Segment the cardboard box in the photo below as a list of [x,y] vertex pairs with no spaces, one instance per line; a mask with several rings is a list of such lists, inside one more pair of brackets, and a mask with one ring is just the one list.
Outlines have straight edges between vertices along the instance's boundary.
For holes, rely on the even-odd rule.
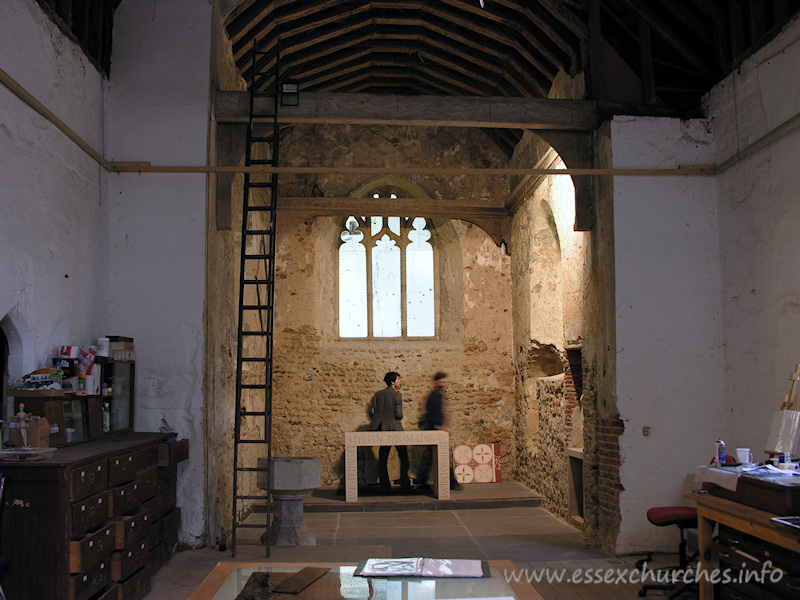
[[9,441],[19,448],[24,446],[20,428],[22,426],[26,429],[27,443],[28,447],[42,448],[49,447],[50,426],[46,418],[42,417],[34,417],[27,419],[21,424],[19,417],[14,416],[9,419]]

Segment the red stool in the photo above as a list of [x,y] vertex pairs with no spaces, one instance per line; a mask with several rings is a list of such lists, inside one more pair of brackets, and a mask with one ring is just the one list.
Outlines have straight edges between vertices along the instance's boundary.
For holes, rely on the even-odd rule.
[[[679,558],[679,565],[671,568],[663,568],[658,570],[686,569],[689,562],[694,560],[698,556],[697,552],[689,558],[686,554],[687,542],[685,535],[685,529],[697,529],[697,511],[695,507],[679,506],[651,507],[646,514],[648,520],[654,525],[659,527],[672,526],[677,526],[680,531]],[[645,597],[649,589],[674,589],[676,584],[644,584],[638,593],[640,597]],[[683,593],[688,586],[682,586],[668,597],[672,599]],[[641,569],[646,561],[642,560],[636,563],[637,568]],[[647,561],[652,560],[652,555],[648,555]]]

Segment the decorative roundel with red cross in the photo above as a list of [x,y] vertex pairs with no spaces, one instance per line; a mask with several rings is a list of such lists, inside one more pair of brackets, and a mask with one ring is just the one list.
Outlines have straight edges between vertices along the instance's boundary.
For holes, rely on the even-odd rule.
[[454,447],[453,452],[454,473],[459,483],[487,483],[501,481],[499,450],[497,444],[480,444],[476,445],[458,445]]

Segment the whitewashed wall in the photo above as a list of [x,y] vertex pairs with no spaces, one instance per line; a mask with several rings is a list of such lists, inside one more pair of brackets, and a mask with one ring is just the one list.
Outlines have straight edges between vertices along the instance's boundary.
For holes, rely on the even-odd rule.
[[[674,547],[674,533],[653,527],[644,517],[651,506],[682,503],[681,491],[693,488],[693,468],[713,455],[713,443],[718,435],[724,435],[725,406],[723,378],[720,264],[715,184],[712,177],[692,176],[660,177],[616,177],[614,183],[614,216],[616,297],[617,407],[626,430],[620,440],[621,465],[620,530],[616,550],[621,553]],[[617,117],[611,124],[614,168],[675,167],[681,164],[711,163],[713,142],[704,121]],[[642,435],[644,427],[649,427],[649,436]]]
[[[756,458],[763,460],[771,414],[779,407],[782,394],[788,390],[789,376],[800,361],[800,234],[800,128],[796,123],[753,153],[749,152],[717,177],[722,257],[723,305],[725,336],[724,438],[729,447],[744,446],[751,448]],[[800,22],[796,18],[776,39],[750,59],[713,91],[708,101],[717,147],[715,162],[721,164],[734,155],[738,146],[743,149],[800,112]]]
[[[109,245],[106,207],[100,195],[100,166],[54,126],[27,106],[4,86],[0,85],[0,294],[0,318],[10,343],[9,374],[12,379],[48,364],[61,344],[88,344],[103,333],[108,290],[103,283],[107,275]],[[42,12],[35,0],[3,0],[0,4],[0,67],[98,151],[101,147],[101,77],[76,45],[69,41]]]
[[[179,467],[178,504],[182,509],[181,541],[195,546],[204,542],[205,510],[203,416],[205,256],[206,178],[204,174],[119,174],[108,178],[109,229],[110,233],[109,333],[135,337],[136,359],[137,430],[157,430],[163,417],[190,441],[190,460]],[[151,1],[123,0],[115,16],[114,45],[106,106],[106,154],[113,161],[148,161],[155,165],[205,165],[209,111],[209,83],[211,3],[192,0]]]

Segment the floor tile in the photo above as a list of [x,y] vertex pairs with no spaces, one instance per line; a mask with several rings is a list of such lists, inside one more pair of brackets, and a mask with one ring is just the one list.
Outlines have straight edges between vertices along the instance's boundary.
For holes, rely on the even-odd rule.
[[[270,548],[270,556],[266,558],[266,548],[257,541],[264,530],[246,529],[239,535],[235,558],[229,553],[206,548],[179,552],[152,579],[151,591],[145,600],[185,600],[219,561],[298,562],[343,562],[353,564],[371,557],[425,556],[447,558],[474,558],[484,560],[510,560],[521,570],[548,569],[551,574],[561,570],[566,574],[579,569],[631,569],[636,557],[615,557],[586,546],[581,532],[539,507],[524,506],[480,509],[433,509],[434,503],[425,510],[404,511],[395,509],[405,502],[399,498],[394,506],[375,498],[376,512],[306,512],[304,519],[307,527],[317,538],[317,546]],[[591,583],[542,582],[533,584],[545,600],[625,600],[637,598],[638,586]],[[670,564],[673,557],[660,555],[654,558],[654,564]],[[260,523],[265,523],[264,514],[251,516]],[[343,506],[345,502],[335,499],[326,501]],[[478,488],[464,491],[475,496]]]

